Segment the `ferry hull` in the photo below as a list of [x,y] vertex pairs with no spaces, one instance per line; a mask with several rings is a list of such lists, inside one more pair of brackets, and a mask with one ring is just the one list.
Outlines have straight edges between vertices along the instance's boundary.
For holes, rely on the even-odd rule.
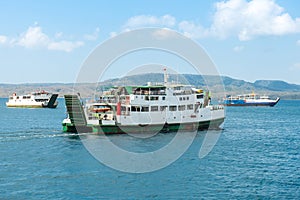
[[237,106],[268,106],[272,107],[276,105],[276,103],[267,103],[269,104],[263,103],[245,103],[243,104],[223,104],[226,106],[234,106],[232,107]]
[[7,107],[14,108],[56,108],[58,104],[56,104],[58,103],[54,104],[50,106],[45,106],[42,104],[38,105],[34,105],[18,104],[6,104]]
[[229,101],[231,100],[226,100],[224,103],[225,106],[268,106],[272,107],[276,105],[279,102],[280,98],[277,98],[277,99],[273,101],[263,102],[255,101],[257,102],[249,102],[242,100],[235,100]]
[[166,132],[189,131],[203,130],[214,129],[220,129],[220,127],[223,123],[225,118],[217,119],[206,121],[191,123],[181,123],[167,124],[163,124],[151,125],[153,124],[145,125],[131,126],[125,125],[127,126],[117,125],[82,125],[76,126],[70,123],[63,123],[63,132],[80,133],[87,132],[99,134],[115,134],[138,133],[145,133],[162,132]]

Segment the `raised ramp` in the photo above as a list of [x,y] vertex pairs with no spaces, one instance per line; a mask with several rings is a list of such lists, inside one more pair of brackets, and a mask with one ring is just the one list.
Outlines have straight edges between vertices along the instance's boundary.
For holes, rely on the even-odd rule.
[[48,108],[56,108],[57,107],[57,103],[56,100],[58,96],[58,94],[52,94],[52,95],[47,105]]
[[68,114],[72,124],[78,127],[86,126],[87,124],[87,123],[80,99],[79,98],[77,95],[64,95],[65,100],[65,104],[67,109]]

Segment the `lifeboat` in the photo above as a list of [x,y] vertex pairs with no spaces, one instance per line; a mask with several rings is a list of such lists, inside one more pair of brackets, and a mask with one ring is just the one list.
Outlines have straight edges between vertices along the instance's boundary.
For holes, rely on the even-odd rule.
[[97,113],[110,111],[111,109],[111,107],[109,105],[105,104],[101,105],[103,104],[99,105],[95,105],[91,106],[90,111],[93,112]]

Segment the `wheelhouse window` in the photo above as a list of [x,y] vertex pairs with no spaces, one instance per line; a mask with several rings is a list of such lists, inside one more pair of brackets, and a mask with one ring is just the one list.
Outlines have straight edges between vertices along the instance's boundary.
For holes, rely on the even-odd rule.
[[185,105],[179,105],[178,108],[179,111],[184,111],[185,109]]
[[151,106],[151,111],[153,112],[158,111],[158,106]]
[[173,105],[175,106],[169,106],[169,111],[176,111],[177,110],[177,106]]
[[36,102],[41,102],[48,101],[48,99],[35,99]]
[[23,99],[30,99],[32,97],[28,96],[23,96]]
[[203,98],[203,94],[199,94],[198,96],[197,94],[197,99],[202,99]]
[[141,112],[149,112],[149,107],[147,106],[142,106]]
[[167,107],[168,106],[160,106],[160,111],[165,111]]
[[165,87],[163,86],[159,87],[155,86],[140,86],[142,87],[137,87],[133,88],[133,94],[138,95],[165,95]]
[[187,110],[193,110],[193,106],[194,108],[193,104],[188,104],[187,106]]
[[146,100],[150,101],[148,100],[153,101],[159,100],[159,97],[157,96],[145,96],[145,100]]
[[131,111],[134,112],[140,112],[140,106],[131,106]]
[[154,101],[153,100],[155,101],[159,99],[159,97],[157,96],[152,96],[151,95],[150,100]]

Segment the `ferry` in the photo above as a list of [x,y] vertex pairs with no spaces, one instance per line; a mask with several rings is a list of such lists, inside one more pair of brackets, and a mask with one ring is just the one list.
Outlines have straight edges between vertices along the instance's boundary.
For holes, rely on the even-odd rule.
[[43,91],[33,92],[31,94],[23,95],[17,95],[16,93],[12,93],[14,94],[8,98],[10,99],[6,102],[6,106],[9,107],[14,107],[33,108],[56,108],[58,104],[57,98],[58,96],[58,94],[54,94],[41,90]]
[[224,105],[229,106],[269,106],[273,107],[274,106],[279,102],[280,98],[278,96],[276,99],[272,99],[268,96],[265,95],[261,96],[260,96],[254,93],[250,93],[252,94],[247,94],[234,96],[228,95],[224,100]]
[[64,95],[68,116],[62,123],[64,132],[88,132],[108,134],[130,133],[161,132],[168,132],[181,130],[184,131],[191,131],[207,129],[219,129],[223,123],[225,118],[224,105],[212,105],[209,95],[211,93],[196,89],[189,85],[171,84],[167,82],[167,76],[165,73],[165,80],[163,84],[150,84],[142,86],[129,86],[115,87],[110,90],[105,92],[94,102],[83,102],[79,95]]

